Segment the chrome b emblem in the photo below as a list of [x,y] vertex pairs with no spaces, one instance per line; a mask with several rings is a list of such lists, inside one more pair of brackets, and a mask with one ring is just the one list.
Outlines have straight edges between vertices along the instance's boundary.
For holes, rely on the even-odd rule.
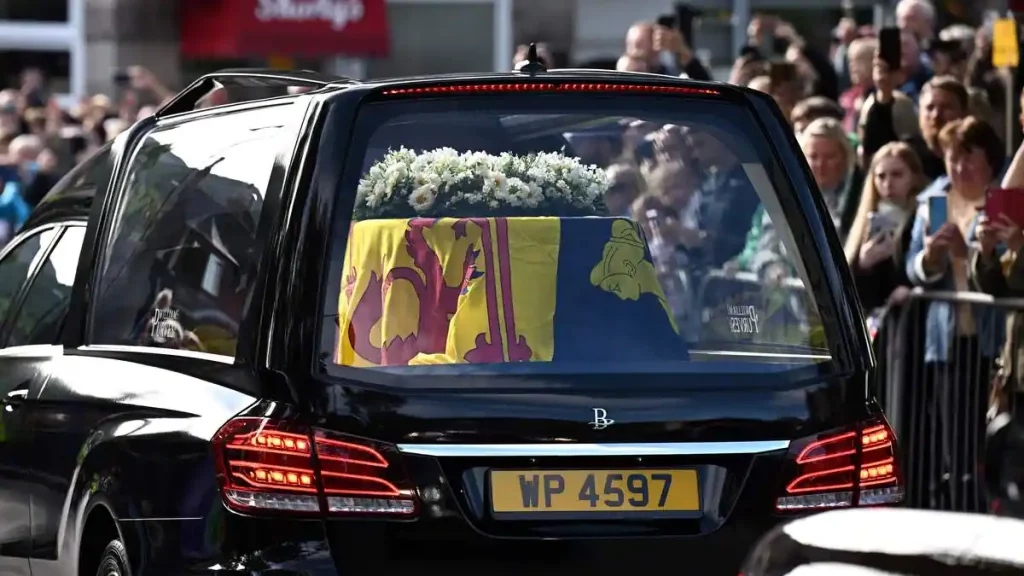
[[607,410],[602,408],[593,408],[593,420],[589,423],[592,428],[596,430],[601,430],[606,428],[615,422],[614,420],[607,417]]

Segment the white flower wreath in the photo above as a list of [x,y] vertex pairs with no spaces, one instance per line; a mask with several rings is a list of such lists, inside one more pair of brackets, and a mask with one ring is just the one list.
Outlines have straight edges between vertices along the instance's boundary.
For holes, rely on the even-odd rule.
[[460,153],[452,148],[443,148],[417,153],[404,147],[389,152],[369,169],[357,188],[355,215],[357,219],[424,217],[567,216],[600,215],[604,209],[604,194],[610,185],[605,170],[559,153],[538,153],[522,156],[505,153],[494,155],[481,152]]

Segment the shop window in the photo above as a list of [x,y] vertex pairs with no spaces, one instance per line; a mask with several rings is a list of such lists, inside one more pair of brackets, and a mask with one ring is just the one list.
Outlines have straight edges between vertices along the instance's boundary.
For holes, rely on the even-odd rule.
[[69,0],[0,0],[0,20],[53,22],[67,22]]
[[[0,82],[3,86],[12,87],[21,86],[21,73],[27,69],[36,68],[43,72],[48,81],[48,88],[51,93],[61,94],[70,93],[70,54],[66,51],[36,51],[0,50]],[[1,7],[4,1],[0,0]]]
[[[388,3],[387,8],[390,33],[390,52],[387,58],[369,59],[367,63],[367,77],[374,78],[427,74],[488,71],[494,68],[493,44],[493,6],[489,4],[443,3],[420,4]],[[424,30],[458,30],[458,34],[447,34],[427,42],[420,41]]]

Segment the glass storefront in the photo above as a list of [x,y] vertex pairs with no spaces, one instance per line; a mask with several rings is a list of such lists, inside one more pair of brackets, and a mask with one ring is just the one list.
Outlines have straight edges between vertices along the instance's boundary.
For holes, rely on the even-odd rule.
[[0,82],[6,87],[19,86],[21,73],[27,69],[39,69],[48,79],[48,91],[56,96],[63,102],[71,92],[82,92],[84,77],[84,14],[85,0],[0,0]]
[[70,54],[66,51],[32,51],[0,49],[0,85],[7,87],[19,86],[21,72],[32,67],[41,70],[49,81],[50,90],[56,93],[68,93],[70,89]]
[[[9,86],[17,84],[19,74],[26,68],[39,68],[50,78],[53,92],[64,97],[98,91],[109,92],[116,89],[112,80],[112,71],[133,64],[146,66],[168,78],[174,89],[183,86],[202,75],[225,68],[258,67],[308,69],[372,78],[456,72],[492,71],[500,60],[502,70],[511,65],[512,41],[512,0],[384,0],[390,47],[387,57],[375,58],[341,54],[310,58],[293,58],[287,53],[274,57],[259,56],[222,59],[191,59],[178,53],[177,29],[152,40],[132,39],[108,28],[123,25],[113,15],[123,0],[93,5],[84,0],[0,0],[0,81]],[[455,30],[459,33],[436,35],[430,31]],[[145,0],[160,3],[176,3],[182,0]],[[86,33],[86,25],[104,28]]]
[[[494,17],[495,3],[418,3],[412,3],[389,3],[387,8],[390,31],[390,53],[387,58],[367,60],[367,78],[379,78],[425,74],[479,71],[492,71],[494,67]],[[436,30],[450,30],[459,32],[440,36],[428,33]]]
[[11,21],[27,21],[61,23],[69,20],[69,0],[0,0],[0,21],[6,20]]

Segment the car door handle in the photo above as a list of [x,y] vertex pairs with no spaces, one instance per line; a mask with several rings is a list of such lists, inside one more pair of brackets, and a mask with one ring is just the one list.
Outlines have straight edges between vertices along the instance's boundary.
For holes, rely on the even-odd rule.
[[11,412],[19,406],[27,399],[29,391],[29,383],[23,383],[7,393],[1,403],[4,405],[5,411]]

